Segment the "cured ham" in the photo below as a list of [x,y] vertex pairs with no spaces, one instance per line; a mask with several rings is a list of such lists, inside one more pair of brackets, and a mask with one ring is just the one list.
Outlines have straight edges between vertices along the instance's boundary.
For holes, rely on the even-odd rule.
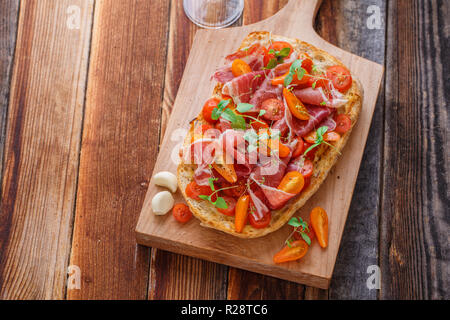
[[263,183],[256,178],[254,173],[253,172],[250,176],[250,177],[262,190],[269,203],[270,208],[274,210],[278,209],[284,206],[286,203],[288,201],[295,196],[295,194],[291,194],[278,189],[267,185]]
[[324,120],[332,113],[331,109],[325,107],[307,106],[306,107],[310,116],[310,120],[300,120],[295,118],[291,116],[289,120],[292,121],[288,125],[293,131],[297,136],[302,137],[306,136],[308,133],[317,128],[320,123]]
[[248,103],[250,100],[253,94],[259,87],[263,82],[265,78],[265,71],[256,71],[239,76],[228,82],[223,86],[222,91],[223,94],[232,97],[235,104],[244,103]]
[[302,89],[294,89],[294,94],[305,104],[309,104],[319,106],[324,106],[332,108],[337,108],[347,103],[347,100],[343,98],[343,95],[334,89],[330,90],[330,96],[327,96],[324,91],[321,87],[314,89],[310,87]]

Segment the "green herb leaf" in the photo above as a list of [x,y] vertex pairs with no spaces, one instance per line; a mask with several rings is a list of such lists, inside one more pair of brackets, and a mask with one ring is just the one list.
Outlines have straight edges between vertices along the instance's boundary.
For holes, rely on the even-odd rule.
[[278,52],[277,52],[276,56],[279,57],[284,58],[288,56],[289,56],[290,52],[291,52],[291,48],[287,47],[286,47],[282,49]]
[[209,185],[212,191],[215,191],[214,181],[216,181],[219,179],[217,178],[213,178],[211,177],[208,179]]
[[319,104],[322,106],[326,106],[327,102],[326,104],[326,101],[324,101]]
[[246,103],[239,103],[237,106],[236,110],[242,113],[246,113],[247,112],[253,108],[254,108],[254,105]]
[[270,59],[266,67],[264,68],[267,69],[272,69],[276,67],[278,63],[277,64],[277,59],[275,58],[271,58],[273,59]]
[[295,217],[293,217],[289,220],[288,224],[294,227],[300,227],[301,225],[300,221]]
[[263,116],[266,112],[266,110],[262,109],[261,109],[258,116],[259,117]]
[[304,241],[309,245],[311,245],[311,240],[310,238],[306,233],[302,232],[300,234]]
[[205,195],[199,195],[198,197],[201,199],[205,200],[210,201],[209,196]]
[[226,202],[222,197],[218,197],[215,203],[214,203],[217,208],[223,209],[227,209],[228,207],[228,206]]
[[292,248],[292,244],[291,246],[292,240],[291,239],[287,239],[285,243],[286,243],[289,248]]

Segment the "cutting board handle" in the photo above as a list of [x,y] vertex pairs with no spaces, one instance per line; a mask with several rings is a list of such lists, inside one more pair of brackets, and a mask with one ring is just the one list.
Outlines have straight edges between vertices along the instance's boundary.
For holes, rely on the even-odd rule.
[[[314,19],[321,4],[322,0],[290,0],[280,11],[273,16],[253,24],[244,27],[257,28],[260,26],[266,28],[271,27],[273,31],[290,29],[299,30],[310,30],[315,33],[313,26],[314,26]],[[289,29],[284,27],[289,24]]]

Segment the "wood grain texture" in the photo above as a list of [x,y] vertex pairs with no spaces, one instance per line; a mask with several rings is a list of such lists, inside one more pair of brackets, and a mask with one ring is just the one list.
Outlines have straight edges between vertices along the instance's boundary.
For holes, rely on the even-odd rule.
[[[70,241],[76,185],[82,116],[93,5],[91,1],[21,1],[17,40],[6,136],[5,161],[0,212],[0,299],[59,299],[64,298],[68,257],[70,252]],[[69,5],[75,5],[79,8],[81,24],[79,29],[68,29],[66,11]]]
[[387,61],[385,125],[383,192],[380,245],[382,278],[381,299],[449,299],[448,283],[449,263],[448,237],[449,223],[449,170],[448,107],[450,87],[450,69],[448,61],[450,20],[449,22],[450,7],[448,1],[390,1],[388,9],[389,15],[387,35]]
[[[367,288],[366,283],[368,277],[367,268],[372,265],[378,265],[378,253],[380,200],[382,159],[383,125],[384,93],[381,89],[377,102],[369,134],[350,209],[329,292],[330,299],[377,299],[377,290]],[[316,29],[322,37],[341,48],[384,65],[385,49],[386,0],[372,1],[348,0],[346,1],[323,1],[316,20]],[[367,21],[374,12],[368,10],[369,6],[376,6],[379,10],[380,24],[379,28],[369,29]]]
[[19,7],[19,0],[6,0],[1,2],[0,3],[0,176],[3,170],[3,155],[5,138],[6,118],[8,107],[10,88],[10,84],[17,32]]
[[[197,32],[174,105],[173,115],[170,119],[155,167],[156,172],[163,170],[176,171],[176,165],[171,156],[179,142],[167,133],[187,126],[187,120],[196,116],[206,98],[210,96],[214,84],[210,82],[210,74],[219,66],[224,55],[239,46],[241,39],[249,32],[255,30],[268,30],[296,38],[302,38],[340,58],[357,75],[365,89],[363,111],[346,148],[353,152],[343,152],[342,157],[320,189],[301,211],[306,214],[315,206],[320,205],[330,212],[335,212],[330,227],[330,247],[322,252],[318,246],[312,246],[310,252],[301,264],[273,265],[272,257],[277,245],[283,242],[289,232],[286,226],[263,238],[244,241],[218,232],[200,227],[196,219],[182,226],[167,217],[156,219],[150,208],[150,202],[154,194],[160,190],[151,181],[136,231],[138,242],[144,244],[250,270],[323,288],[328,287],[350,202],[359,166],[381,80],[382,66],[345,52],[322,39],[314,32],[312,24],[318,1],[290,1],[279,14],[260,23],[253,25],[223,30],[201,30]],[[183,201],[178,192],[175,196],[175,201]],[[345,174],[347,179],[340,180],[336,177]],[[340,192],[338,196],[334,191],[336,187]],[[193,108],[185,108],[187,104]],[[347,168],[350,163],[352,169]]]
[[[226,295],[226,288],[228,267],[218,264],[153,248],[151,255],[151,260],[148,298],[153,299],[224,299]],[[194,36],[199,28],[188,19],[183,10],[182,1],[175,0],[171,1],[167,61],[164,84],[164,93],[161,118],[160,141],[162,141],[175,99]],[[240,25],[240,19],[233,25]]]
[[147,291],[150,250],[136,244],[133,231],[142,203],[154,163],[154,156],[157,152],[166,51],[169,5],[168,1],[120,1],[104,0],[96,3],[84,125],[82,143],[72,253],[70,263],[79,266],[82,274],[81,290],[68,290],[67,299],[146,299]]

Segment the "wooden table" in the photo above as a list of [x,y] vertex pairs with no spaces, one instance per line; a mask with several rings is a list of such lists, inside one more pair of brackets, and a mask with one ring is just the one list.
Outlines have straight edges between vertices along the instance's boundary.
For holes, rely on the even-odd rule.
[[[162,137],[183,71],[193,37],[197,29],[184,15],[181,0],[102,0],[21,0],[2,0],[0,4],[0,147],[2,179],[0,217],[0,299],[378,299],[400,298],[431,299],[449,298],[448,278],[449,182],[449,147],[447,114],[450,88],[449,43],[448,39],[450,4],[444,0],[387,0],[324,0],[317,18],[317,30],[327,40],[346,50],[385,65],[387,77],[378,101],[330,290],[320,290],[204,261],[136,245],[134,231]],[[244,14],[236,25],[253,23],[276,13],[287,1],[246,0]],[[380,266],[381,290],[369,289],[366,283],[376,266]],[[81,273],[80,290],[67,285],[68,267]],[[382,20],[377,24],[378,11]]]

